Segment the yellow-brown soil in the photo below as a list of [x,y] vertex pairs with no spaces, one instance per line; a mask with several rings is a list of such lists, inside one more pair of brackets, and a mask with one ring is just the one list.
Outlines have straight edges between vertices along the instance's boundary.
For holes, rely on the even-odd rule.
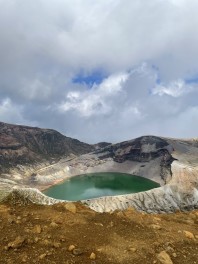
[[[58,204],[51,206],[41,206],[32,204],[24,205],[7,202],[0,205],[0,263],[4,264],[31,263],[78,264],[138,264],[167,263],[182,264],[198,264],[198,211],[194,211],[186,213],[178,212],[174,214],[152,215],[140,213],[132,209],[129,209],[123,212],[105,213],[97,213],[78,203],[73,204],[68,207],[64,204]],[[163,262],[159,255],[163,250],[169,255],[169,262]]]

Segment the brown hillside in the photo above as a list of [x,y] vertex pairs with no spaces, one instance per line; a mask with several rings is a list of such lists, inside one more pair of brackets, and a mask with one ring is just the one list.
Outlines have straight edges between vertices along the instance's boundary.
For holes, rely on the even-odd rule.
[[90,145],[71,138],[67,137],[56,131],[51,129],[43,129],[35,127],[31,127],[15,125],[8,124],[0,122],[0,171],[5,171],[9,168],[14,166],[18,164],[22,164],[34,162],[43,160],[56,159],[60,157],[67,156],[70,154],[80,155],[91,151],[95,148]]

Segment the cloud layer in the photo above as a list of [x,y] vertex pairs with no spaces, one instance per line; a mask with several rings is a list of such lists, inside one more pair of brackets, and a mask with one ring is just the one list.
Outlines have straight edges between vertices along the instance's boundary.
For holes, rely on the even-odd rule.
[[[197,101],[198,89],[198,17],[196,13],[198,2],[194,0],[137,0],[133,1],[109,0],[103,0],[96,2],[89,0],[54,0],[0,0],[0,120],[7,122],[34,125],[56,129],[69,136],[75,137],[88,142],[109,141],[114,142],[132,138],[146,134],[150,134],[177,137],[198,137],[198,105]],[[95,80],[94,72],[100,72],[101,81]],[[84,76],[84,80],[74,81],[79,76]],[[87,75],[92,80],[91,84],[86,81]]]

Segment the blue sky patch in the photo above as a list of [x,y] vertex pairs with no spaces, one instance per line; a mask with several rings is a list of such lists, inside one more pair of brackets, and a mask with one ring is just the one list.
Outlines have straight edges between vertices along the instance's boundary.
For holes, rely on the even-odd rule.
[[198,76],[194,76],[194,77],[187,79],[185,79],[185,82],[188,84],[198,83]]
[[97,85],[101,83],[101,82],[108,76],[103,73],[99,71],[95,71],[90,74],[86,75],[81,73],[74,77],[72,81],[74,82],[72,83],[78,83],[82,84],[84,83],[88,85],[88,86],[92,86],[93,84],[97,84]]

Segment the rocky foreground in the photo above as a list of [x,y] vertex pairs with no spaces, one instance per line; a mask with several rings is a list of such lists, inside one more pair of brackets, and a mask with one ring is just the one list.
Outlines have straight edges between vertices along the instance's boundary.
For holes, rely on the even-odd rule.
[[112,213],[98,213],[89,209],[80,203],[68,203],[58,204],[51,206],[37,205],[26,201],[26,205],[20,198],[16,198],[8,197],[4,203],[0,205],[0,263],[5,264],[27,263],[74,264],[152,264],[198,264],[198,210],[186,213],[163,214],[149,215],[144,213],[140,213],[131,208],[123,211],[116,211]]

